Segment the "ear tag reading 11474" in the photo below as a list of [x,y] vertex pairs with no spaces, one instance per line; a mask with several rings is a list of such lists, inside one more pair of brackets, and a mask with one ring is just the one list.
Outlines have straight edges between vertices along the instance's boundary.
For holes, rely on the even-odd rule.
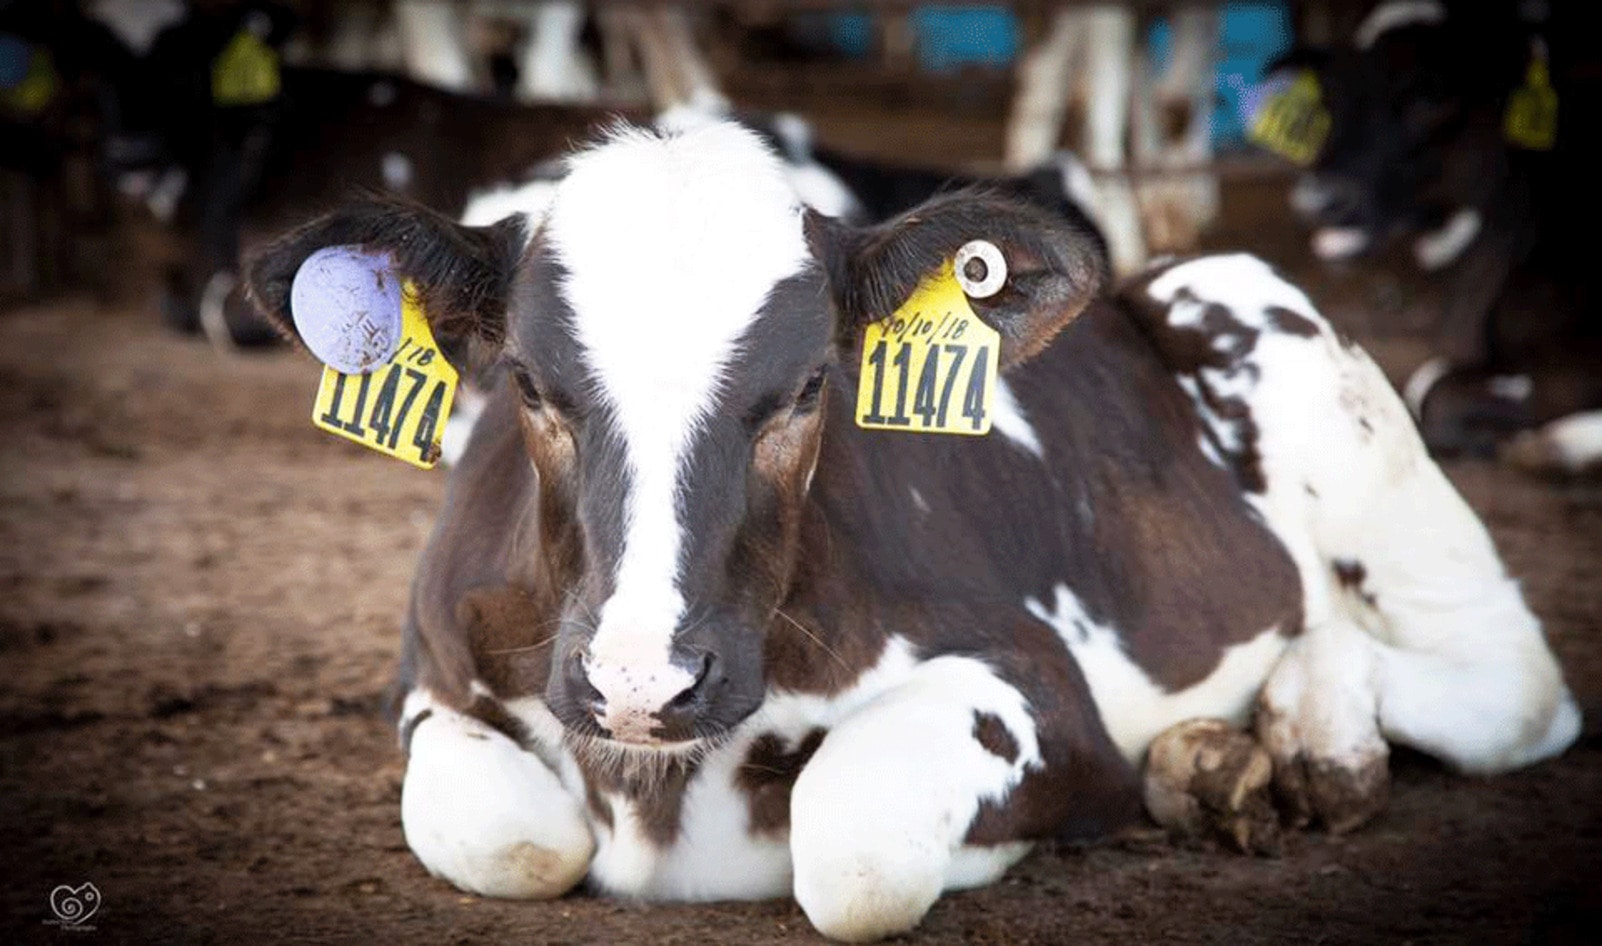
[[1303,70],[1287,82],[1283,80],[1266,83],[1260,89],[1257,107],[1253,110],[1249,128],[1249,136],[1253,142],[1298,164],[1308,165],[1316,158],[1329,134],[1332,122],[1329,112],[1323,105],[1321,91],[1316,75],[1311,70]]
[[1538,151],[1550,151],[1555,145],[1557,127],[1558,97],[1550,82],[1549,68],[1544,52],[1537,52],[1530,60],[1523,85],[1513,91],[1509,99],[1504,117],[1504,133],[1509,142],[1521,148]]
[[992,427],[1000,342],[999,333],[976,316],[957,280],[950,260],[938,273],[922,282],[895,314],[866,328],[855,419],[862,428],[944,434],[985,435]]
[[421,468],[433,468],[441,455],[440,441],[454,398],[459,375],[438,348],[412,284],[398,284],[385,256],[364,253],[358,247],[328,247],[314,253],[299,267],[291,291],[292,316],[304,343],[325,365],[312,412],[315,426]]

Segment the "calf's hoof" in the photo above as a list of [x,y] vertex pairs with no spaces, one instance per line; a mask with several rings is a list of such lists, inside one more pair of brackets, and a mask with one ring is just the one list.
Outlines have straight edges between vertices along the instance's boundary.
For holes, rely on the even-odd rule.
[[1288,758],[1276,761],[1274,767],[1274,795],[1293,827],[1304,827],[1316,824],[1334,834],[1343,834],[1361,827],[1386,807],[1389,794],[1388,753],[1347,764],[1321,760],[1299,753]]
[[496,730],[445,709],[420,722],[412,735],[410,756],[402,790],[402,825],[408,845],[429,872],[468,892],[490,897],[545,900],[568,892],[587,874],[595,843],[577,801],[565,791],[556,775],[539,760]]
[[1337,834],[1355,830],[1380,812],[1389,800],[1389,748],[1379,730],[1377,689],[1375,683],[1377,654],[1372,641],[1361,629],[1333,623],[1307,629],[1281,660],[1258,695],[1254,723],[1256,738],[1272,758],[1274,799],[1292,828],[1317,826]]
[[1197,719],[1175,725],[1157,736],[1148,750],[1143,789],[1147,811],[1161,826],[1184,836],[1216,839],[1243,853],[1274,854],[1280,849],[1279,817],[1270,798],[1274,767],[1268,754],[1252,736],[1216,719]]

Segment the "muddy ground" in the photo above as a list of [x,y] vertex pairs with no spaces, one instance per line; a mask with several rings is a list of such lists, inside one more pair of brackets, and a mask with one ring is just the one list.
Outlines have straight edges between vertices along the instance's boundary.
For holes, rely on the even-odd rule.
[[[440,500],[443,475],[419,472],[313,430],[308,420],[317,370],[291,353],[230,359],[162,331],[148,306],[69,300],[0,313],[0,919],[0,941],[234,943],[259,941],[402,942],[764,943],[817,940],[793,902],[646,907],[576,895],[551,903],[501,903],[463,895],[426,874],[405,848],[398,819],[402,761],[381,708],[398,647],[397,623],[413,562]],[[914,937],[922,943],[1602,942],[1602,484],[1536,482],[1480,462],[1448,465],[1453,479],[1483,515],[1549,631],[1587,714],[1588,736],[1562,760],[1487,782],[1453,776],[1420,756],[1397,757],[1393,804],[1376,822],[1350,837],[1297,836],[1280,858],[1248,858],[1143,833],[1092,847],[1044,847],[993,888],[943,898]],[[1393,372],[1417,362],[1429,299],[1397,271],[1315,272],[1295,261],[1295,237],[1250,221],[1276,218],[1280,190],[1258,186],[1231,199],[1265,209],[1213,239],[1284,254],[1338,321],[1368,340]],[[51,888],[91,881],[104,897],[86,932],[47,926]]]

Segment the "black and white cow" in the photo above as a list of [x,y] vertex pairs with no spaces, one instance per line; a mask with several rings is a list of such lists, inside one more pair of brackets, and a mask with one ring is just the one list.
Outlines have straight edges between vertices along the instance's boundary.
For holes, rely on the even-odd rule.
[[[1355,257],[1400,239],[1408,241],[1419,267],[1439,274],[1444,300],[1434,358],[1409,380],[1406,392],[1431,447],[1444,452],[1487,453],[1513,433],[1577,412],[1602,410],[1602,306],[1588,240],[1602,193],[1595,168],[1602,153],[1593,143],[1602,94],[1587,4],[1445,3],[1434,0],[1390,0],[1375,7],[1349,45],[1293,52],[1284,68],[1314,70],[1331,120],[1328,140],[1293,192],[1292,205],[1314,228],[1313,251],[1326,259]],[[1553,141],[1527,140],[1508,128],[1511,102],[1531,85],[1532,70],[1540,72],[1556,106],[1556,137]],[[1583,424],[1552,429],[1592,432],[1556,440],[1602,460],[1602,426]]]
[[444,90],[392,73],[274,66],[277,88],[268,99],[243,105],[214,100],[214,68],[239,35],[251,35],[276,56],[293,22],[279,5],[254,3],[194,12],[156,32],[145,51],[125,49],[123,65],[107,72],[105,149],[108,168],[126,192],[139,196],[177,239],[176,261],[166,272],[164,305],[173,323],[237,342],[265,342],[278,336],[252,319],[236,291],[240,252],[265,235],[335,205],[360,188],[404,195],[451,214],[462,213],[478,192],[518,183],[540,162],[560,154],[619,110],[597,106],[529,104]]
[[[661,901],[793,896],[825,935],[863,941],[912,928],[944,890],[992,883],[1040,838],[1098,835],[1140,814],[1142,760],[1158,734],[1199,718],[1251,721],[1285,791],[1307,816],[1347,828],[1384,798],[1388,742],[1415,747],[1470,773],[1500,772],[1558,754],[1578,735],[1579,714],[1541,631],[1479,521],[1426,454],[1403,406],[1370,360],[1330,328],[1302,293],[1248,255],[1168,264],[1104,296],[1105,250],[1089,223],[977,190],[945,194],[885,224],[858,229],[804,209],[777,158],[752,131],[722,123],[677,134],[621,129],[572,157],[549,210],[532,233],[516,217],[479,229],[391,199],[363,200],[288,233],[251,262],[249,288],[266,316],[286,322],[291,278],[312,251],[352,243],[383,251],[418,285],[435,328],[495,343],[510,366],[456,470],[414,583],[401,658],[404,835],[426,868],[463,889],[496,897],[556,897],[586,878],[597,891]],[[962,268],[974,311],[1000,333],[1001,380],[988,437],[868,431],[853,423],[863,332],[975,239],[1000,250],[1006,281]]]

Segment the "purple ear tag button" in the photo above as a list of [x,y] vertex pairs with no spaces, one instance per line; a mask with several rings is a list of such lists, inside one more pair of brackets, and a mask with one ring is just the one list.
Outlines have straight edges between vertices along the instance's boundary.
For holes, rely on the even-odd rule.
[[403,333],[402,283],[385,254],[368,253],[355,246],[334,246],[316,251],[302,263],[291,286],[290,305],[295,326],[306,346],[322,363],[342,373],[356,375],[369,373],[388,364],[397,351]]

